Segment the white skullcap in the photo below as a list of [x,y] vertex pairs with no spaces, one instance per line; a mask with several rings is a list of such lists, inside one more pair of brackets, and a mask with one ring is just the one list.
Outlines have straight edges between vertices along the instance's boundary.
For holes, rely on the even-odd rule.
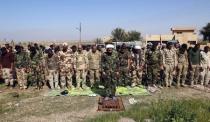
[[51,48],[49,47],[48,45],[46,48],[47,50]]
[[110,44],[108,44],[107,43],[106,48],[114,48],[114,45]]
[[68,44],[66,42],[61,45],[66,46],[68,45]]
[[135,49],[141,49],[141,47],[136,45],[134,48]]

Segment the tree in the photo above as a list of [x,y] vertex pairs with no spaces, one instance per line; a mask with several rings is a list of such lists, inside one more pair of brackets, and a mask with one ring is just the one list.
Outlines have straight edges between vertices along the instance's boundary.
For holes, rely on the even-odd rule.
[[126,41],[127,36],[125,30],[121,28],[117,28],[115,29],[111,32],[113,39],[113,41]]
[[129,31],[127,34],[127,41],[130,41],[141,40],[141,33],[136,31]]
[[206,42],[206,40],[210,41],[210,23],[207,24],[207,25],[200,30],[200,34],[203,35],[203,40],[205,40]]

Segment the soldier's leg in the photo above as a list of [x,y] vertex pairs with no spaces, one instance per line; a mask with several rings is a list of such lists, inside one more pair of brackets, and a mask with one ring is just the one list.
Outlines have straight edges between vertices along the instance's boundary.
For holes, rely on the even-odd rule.
[[199,76],[200,72],[199,74],[200,69],[199,65],[196,65],[194,77],[194,83],[197,84],[199,80]]
[[60,74],[60,85],[62,89],[64,89],[66,84],[66,75],[65,71],[61,71]]
[[132,85],[131,84],[132,87],[136,86],[138,81],[136,80],[138,80],[137,76],[137,72],[138,71],[135,70],[131,71]]
[[190,85],[193,86],[194,84],[194,78],[196,66],[194,65],[192,65],[192,68],[190,78]]
[[49,70],[49,76],[48,74],[47,78],[49,82],[50,88],[53,89],[54,89],[54,79],[53,81],[54,77],[53,79],[54,73],[54,71],[53,70]]
[[114,72],[110,74],[112,79],[111,80],[110,88],[111,92],[110,97],[115,97],[116,89],[116,83],[117,79],[116,78],[116,74]]
[[81,75],[82,79],[81,83],[82,81],[82,88],[86,88],[87,86],[86,80],[87,74],[88,73],[84,70],[82,70]]
[[151,86],[153,83],[153,67],[152,66],[148,66],[147,71],[147,75],[146,73],[147,77],[147,81],[145,85]]
[[131,82],[132,83],[130,79],[129,70],[126,68],[123,73],[125,85],[127,86],[131,86]]
[[200,73],[201,79],[200,80],[202,86],[204,83],[205,78],[206,74],[206,68],[204,67],[202,67],[202,71]]
[[159,77],[158,79],[159,75],[159,71],[157,67],[154,67],[152,71],[153,78],[152,79],[153,85],[152,83],[153,86],[156,85],[157,81],[158,83]]
[[104,81],[105,93],[105,97],[110,97],[111,96],[113,91],[112,90],[112,85],[111,87],[112,81],[112,80],[111,76],[112,78],[111,73],[107,72],[103,75],[103,78],[105,82]]
[[94,86],[97,87],[98,87],[100,83],[100,73],[98,69],[96,70],[95,71],[95,77],[94,81],[95,79]]
[[58,71],[55,71],[54,74],[54,79],[55,87],[56,89],[60,89],[59,84],[59,75]]
[[75,87],[80,88],[81,82],[81,70],[77,70],[76,73],[76,80],[77,86]]
[[169,75],[170,69],[169,65],[165,65],[165,69],[164,72],[165,76],[164,80],[166,88],[167,87],[169,87]]
[[188,70],[188,66],[187,65],[183,65],[182,74],[182,81],[181,85],[184,86],[185,86],[185,83]]
[[94,79],[95,81],[94,76],[95,71],[93,70],[89,70],[89,77],[90,83],[90,87],[93,87],[94,83]]
[[2,71],[2,78],[4,79],[6,87],[7,86],[9,86],[9,83],[8,74],[9,76],[7,68],[3,68]]
[[20,81],[20,87],[24,88],[25,90],[27,87],[27,76],[23,68],[21,69],[17,69],[19,70],[17,74],[17,79],[19,83]]
[[172,86],[173,80],[173,71],[174,67],[171,65],[169,65],[169,76],[168,80],[169,82],[169,86]]
[[67,86],[68,88],[72,88],[73,87],[72,82],[72,73],[69,71],[67,74],[67,78],[66,76],[67,80],[66,78],[67,82]]
[[142,81],[143,71],[137,71],[137,85],[141,85]]
[[177,85],[179,88],[180,84],[181,77],[183,70],[183,68],[182,64],[178,64],[177,77]]

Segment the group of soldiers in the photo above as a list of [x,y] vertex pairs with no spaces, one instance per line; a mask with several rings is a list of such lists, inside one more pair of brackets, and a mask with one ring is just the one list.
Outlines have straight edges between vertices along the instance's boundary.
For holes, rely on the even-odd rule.
[[21,89],[26,89],[30,86],[34,86],[41,89],[46,83],[52,89],[63,89],[67,88],[71,89],[73,88],[84,89],[88,87],[97,87],[102,84],[105,87],[107,96],[111,97],[115,96],[116,86],[131,86],[131,87],[143,85],[162,88],[163,87],[170,87],[174,84],[178,87],[186,87],[186,80],[191,87],[199,83],[205,86],[209,84],[209,77],[210,59],[209,48],[207,45],[201,52],[199,43],[192,47],[188,47],[186,43],[181,45],[170,43],[160,45],[156,44],[148,44],[147,47],[141,47],[137,45],[130,47],[125,44],[116,47],[110,43],[106,45],[105,49],[99,46],[94,45],[90,47],[83,48],[83,46],[79,45],[78,46],[74,45],[70,47],[66,42],[61,45],[57,45],[53,44],[46,48],[44,46],[36,44],[31,44],[24,48],[22,45],[16,45],[14,50],[9,44],[5,44],[5,46],[1,47],[0,56],[0,62],[1,76],[4,80],[7,86],[14,86],[15,80],[20,88]]

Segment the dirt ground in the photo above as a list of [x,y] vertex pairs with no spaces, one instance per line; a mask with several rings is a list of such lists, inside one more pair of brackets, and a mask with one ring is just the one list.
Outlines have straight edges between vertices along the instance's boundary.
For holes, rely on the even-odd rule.
[[[0,97],[0,122],[8,122],[12,121],[19,122],[78,122],[87,120],[89,118],[93,118],[98,115],[108,113],[106,112],[98,112],[97,110],[99,97],[77,96],[73,97],[67,96],[63,96],[47,97],[42,94],[47,93],[48,89],[41,90],[39,91],[31,89],[24,91],[20,91],[16,89],[11,90],[0,87],[0,92],[1,90]],[[123,100],[126,110],[132,105],[128,102],[130,98],[134,98],[138,103],[144,102],[148,103],[148,102],[161,100],[172,99],[210,99],[210,93],[190,88],[182,88],[178,89],[174,88],[166,88],[161,90],[161,92],[157,92],[153,94],[146,96],[122,96]]]

